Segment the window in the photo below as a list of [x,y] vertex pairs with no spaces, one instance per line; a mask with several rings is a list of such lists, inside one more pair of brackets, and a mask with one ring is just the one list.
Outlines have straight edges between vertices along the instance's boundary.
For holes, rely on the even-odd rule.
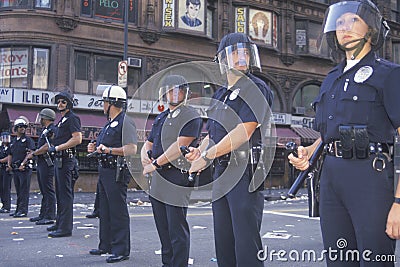
[[244,33],[248,34],[255,43],[259,44],[269,46],[276,48],[277,46],[277,30],[278,26],[276,14],[270,11],[258,10],[245,7],[235,7],[235,32]]
[[[99,84],[118,84],[118,62],[122,60],[122,56],[120,57],[81,52],[76,52],[75,57],[75,84],[74,91],[78,93],[91,94],[96,94],[96,89]],[[132,96],[137,88],[139,87],[140,69],[130,68],[128,70],[128,96]]]
[[391,18],[393,21],[400,22],[400,1],[398,0],[391,0]]
[[[125,0],[109,0],[105,1],[85,0],[81,0],[81,15],[90,17],[106,19],[106,20],[119,21],[124,22],[124,8]],[[136,0],[128,0],[129,7],[128,14],[128,20],[131,24],[136,22],[137,7]]]
[[30,9],[34,8],[41,9],[51,9],[52,4],[52,0],[1,0],[0,3],[0,8],[15,8]]
[[314,99],[318,96],[320,88],[320,86],[315,84],[308,84],[301,88],[296,94],[293,101],[293,113],[299,115],[304,115],[312,117],[316,114],[315,113],[311,106]]
[[296,54],[308,54],[320,56],[325,57],[329,57],[329,51],[327,43],[323,37],[322,39],[322,25],[318,23],[311,22],[306,20],[296,21]]
[[0,86],[3,87],[27,88],[40,89],[48,89],[49,65],[49,49],[44,48],[24,47],[10,47],[8,48],[0,48]]
[[392,61],[397,64],[400,64],[400,43],[397,43],[393,42],[392,45]]
[[50,9],[51,7],[51,1],[49,0],[35,0],[35,7],[37,8],[41,8]]
[[177,29],[190,33],[207,35],[209,37],[213,36],[213,23],[215,7],[214,6],[214,0],[206,1],[208,0],[164,0],[163,3],[163,23],[162,25],[164,30],[169,30],[174,31]]

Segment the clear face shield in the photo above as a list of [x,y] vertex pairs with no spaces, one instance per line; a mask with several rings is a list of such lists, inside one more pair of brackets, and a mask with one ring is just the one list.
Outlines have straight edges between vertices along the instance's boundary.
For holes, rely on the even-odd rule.
[[257,69],[261,72],[261,67],[259,55],[257,46],[255,44],[247,43],[238,43],[233,45],[228,46],[221,50],[217,55],[217,59],[220,66],[220,70],[222,74],[232,69],[243,72],[247,72],[249,70]]
[[342,33],[350,35],[360,39],[365,37],[371,41],[371,45],[376,45],[378,41],[377,36],[382,35],[381,31],[382,29],[382,17],[377,10],[365,2],[351,1],[345,1],[343,2],[339,2],[330,6],[326,12],[323,27],[324,34],[334,32],[338,35]]
[[2,135],[1,136],[1,141],[4,145],[4,143],[9,143],[11,142],[11,138],[10,134],[4,134]]
[[176,85],[174,86],[164,86],[159,89],[159,97],[160,105],[163,105],[163,103],[168,103],[169,105],[176,106],[182,103],[186,104],[187,99],[189,94],[189,88],[188,86],[180,85]]

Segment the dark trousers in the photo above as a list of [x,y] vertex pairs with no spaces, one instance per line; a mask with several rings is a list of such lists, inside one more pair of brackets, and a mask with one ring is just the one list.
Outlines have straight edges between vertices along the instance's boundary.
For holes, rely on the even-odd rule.
[[54,177],[54,166],[49,167],[46,162],[42,159],[38,159],[37,166],[37,173],[39,188],[42,195],[41,207],[39,217],[46,219],[53,220],[55,219],[56,203],[56,199],[53,181]]
[[[381,255],[395,255],[395,240],[390,239],[385,233],[387,217],[394,199],[393,184],[393,164],[386,162],[386,169],[380,173],[372,168],[373,157],[363,160],[350,160],[326,156],[321,175],[320,212],[322,233],[325,250],[337,250],[332,257],[326,256],[328,266],[352,267],[365,266],[394,266],[394,261],[375,261]],[[359,254],[359,259],[351,257],[340,260],[339,252],[343,255]],[[369,258],[363,259],[362,253],[368,250],[373,254],[366,253]]]
[[150,196],[149,198],[151,203],[156,226],[161,243],[162,262],[163,266],[174,267],[187,267],[188,263],[190,247],[190,233],[188,224],[186,219],[187,213],[187,207],[178,207],[163,203]]
[[57,211],[56,222],[57,230],[66,233],[71,233],[73,228],[73,196],[72,175],[72,171],[74,167],[75,158],[62,158],[62,168],[54,167],[55,171],[56,199],[57,197]]
[[5,168],[0,168],[0,193],[1,201],[3,205],[3,209],[10,210],[11,208],[11,185],[12,175],[8,172],[7,172]]
[[[257,191],[249,193],[249,188],[250,178],[249,169],[247,168],[244,174],[235,186],[226,194],[213,202],[212,206],[213,212],[214,232],[217,261],[219,267],[255,267],[264,266],[263,262],[257,257],[259,251],[262,250],[262,243],[260,233],[263,212],[264,198],[261,192]],[[214,173],[213,177],[217,178],[224,172],[224,168],[216,167]],[[231,174],[239,173],[241,172],[232,170]]]
[[100,209],[99,211],[99,180],[96,187],[96,194],[95,198],[94,207],[93,213],[99,213]]
[[105,168],[99,167],[99,204],[101,208],[100,217],[100,222],[99,237],[100,241],[99,245],[99,249],[107,251],[119,256],[128,256],[130,253],[130,220],[126,201],[127,195],[127,190],[129,179],[125,182],[116,182],[116,169]]
[[14,172],[14,183],[17,195],[17,205],[16,212],[24,213],[26,214],[28,213],[29,197],[30,183],[32,171],[32,169],[28,169],[24,171],[20,171],[16,170]]

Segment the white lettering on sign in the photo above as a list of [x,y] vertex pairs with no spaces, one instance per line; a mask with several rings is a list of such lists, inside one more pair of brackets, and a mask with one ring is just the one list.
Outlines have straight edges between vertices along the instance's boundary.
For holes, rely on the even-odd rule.
[[0,52],[0,79],[8,79],[11,77],[16,78],[20,78],[27,77],[28,71],[28,66],[27,68],[28,60],[28,50],[16,51],[4,50]]

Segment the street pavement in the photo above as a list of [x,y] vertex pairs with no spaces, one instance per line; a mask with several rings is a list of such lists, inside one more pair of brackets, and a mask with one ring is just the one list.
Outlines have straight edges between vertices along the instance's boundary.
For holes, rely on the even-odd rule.
[[[55,266],[60,267],[69,266],[111,266],[105,262],[106,256],[93,256],[88,253],[90,249],[97,248],[98,242],[98,219],[88,219],[84,216],[92,212],[95,193],[76,193],[74,203],[74,228],[72,237],[58,238],[47,238],[46,226],[38,226],[33,223],[29,222],[29,218],[13,218],[5,214],[0,214],[0,265],[9,267],[18,266]],[[318,218],[309,218],[307,198],[303,189],[295,200],[281,200],[280,196],[285,194],[285,190],[274,189],[263,191],[265,197],[264,214],[261,232],[263,237],[265,266],[296,266],[313,267],[326,266],[321,258],[322,244]],[[161,266],[160,245],[147,195],[141,191],[129,191],[128,196],[129,210],[131,221],[131,251],[130,260],[113,264],[117,266],[152,267]],[[217,267],[213,239],[212,212],[209,200],[211,195],[210,191],[200,190],[193,192],[191,203],[188,212],[188,219],[191,231],[191,240],[190,261],[194,262],[188,266],[211,267]],[[28,217],[37,216],[40,208],[41,195],[37,193],[31,193]],[[15,195],[13,195],[13,205],[15,202]],[[400,253],[396,254],[398,261]]]

